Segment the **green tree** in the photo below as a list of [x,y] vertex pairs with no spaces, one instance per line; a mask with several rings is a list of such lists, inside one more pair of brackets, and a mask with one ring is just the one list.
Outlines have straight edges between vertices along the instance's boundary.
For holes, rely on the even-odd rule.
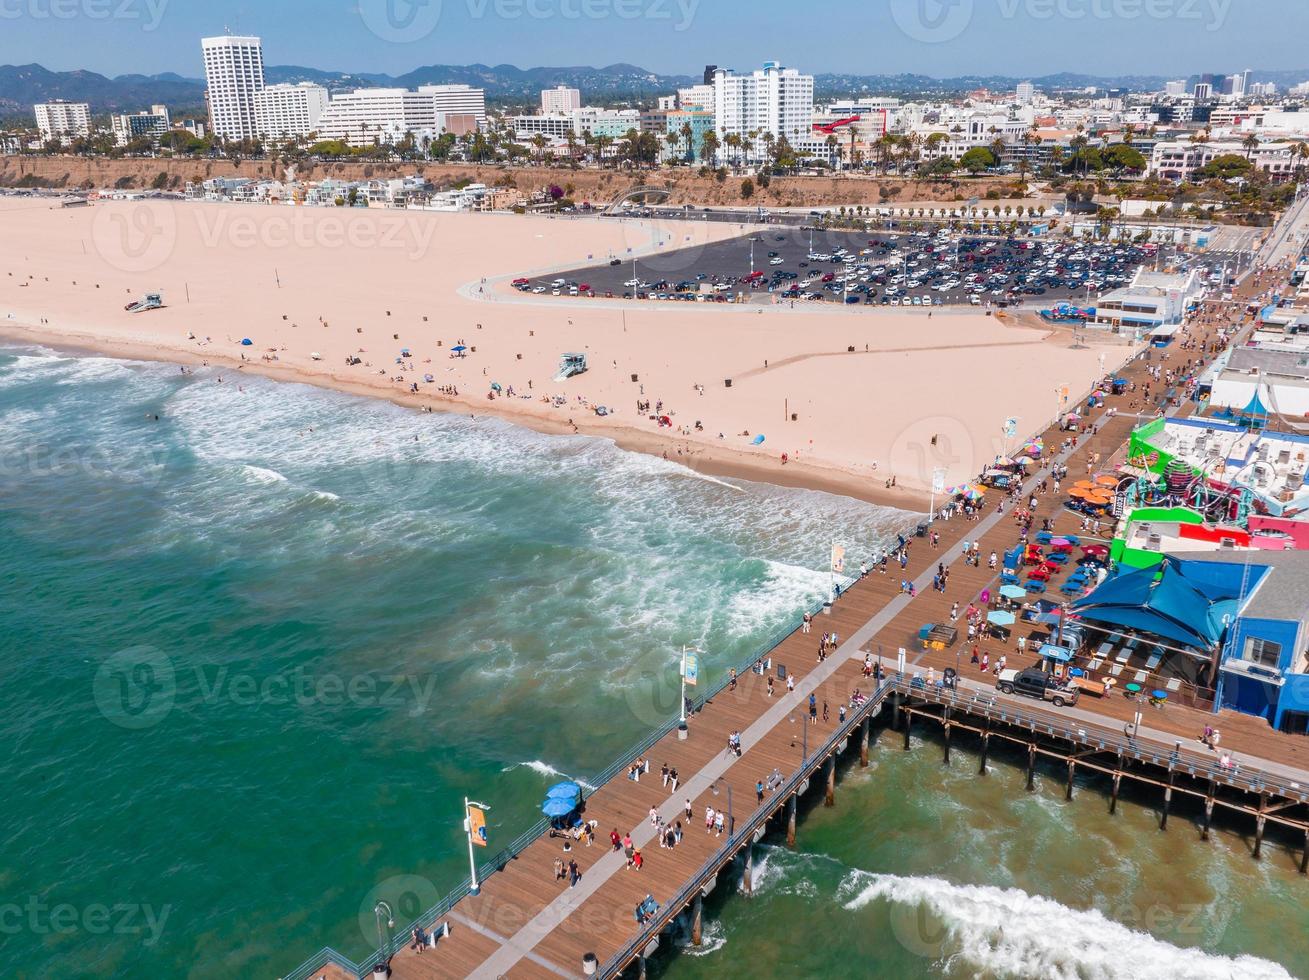
[[996,161],[994,156],[990,150],[984,147],[976,146],[964,153],[960,160],[960,167],[975,175],[994,166]]
[[747,177],[742,180],[740,187],[740,192],[743,199],[750,199],[753,195],[755,189],[755,185],[751,178]]

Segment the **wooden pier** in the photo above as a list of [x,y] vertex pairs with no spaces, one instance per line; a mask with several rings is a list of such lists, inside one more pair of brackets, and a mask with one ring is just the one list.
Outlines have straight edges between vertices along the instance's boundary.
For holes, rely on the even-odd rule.
[[[1078,769],[1103,775],[1110,785],[1109,812],[1115,811],[1122,779],[1157,792],[1164,828],[1175,799],[1196,800],[1204,808],[1199,837],[1208,837],[1214,812],[1251,823],[1254,857],[1260,857],[1270,823],[1296,836],[1301,872],[1309,868],[1309,739],[1274,732],[1259,718],[1209,710],[1201,697],[1152,709],[1120,696],[1084,699],[1075,707],[1052,709],[1038,701],[1001,695],[960,649],[920,650],[914,640],[921,624],[946,622],[953,601],[965,605],[984,589],[997,589],[999,569],[988,569],[985,556],[1012,548],[1018,535],[1010,515],[990,508],[979,522],[938,522],[939,548],[917,538],[907,569],[871,574],[850,586],[807,633],[798,625],[767,652],[739,666],[736,683],[721,682],[696,704],[683,739],[673,721],[609,770],[614,774],[586,798],[584,817],[596,821],[593,847],[537,833],[491,862],[478,895],[459,889],[415,924],[441,934],[434,946],[419,951],[408,948],[409,923],[396,923],[395,941],[360,964],[325,949],[287,976],[287,980],[387,975],[404,980],[582,977],[639,974],[678,917],[699,943],[703,898],[717,887],[752,893],[752,848],[770,826],[795,845],[801,797],[839,806],[838,760],[866,767],[870,742],[887,727],[899,727],[907,749],[914,726],[939,728],[947,761],[958,734],[980,749],[983,771],[992,745],[1016,746],[1026,765],[1030,789],[1038,764],[1063,766],[1070,798]],[[1139,419],[1127,414],[1127,395],[1107,402],[1122,414],[1102,416],[1098,430],[1064,455],[1072,479],[1080,478],[1092,453],[1107,462]],[[683,841],[672,849],[658,847],[649,817],[652,807],[666,823],[682,822]],[[640,871],[628,868],[623,852],[609,847],[610,830],[630,835],[645,859]],[[1043,500],[1037,516],[1053,518],[1057,531],[1074,531],[1076,519],[1051,495]],[[1206,724],[1220,725],[1231,768],[1196,740]],[[912,680],[930,668],[939,675],[948,667],[959,670],[958,688],[942,691]],[[575,859],[583,875],[575,887],[554,878],[553,862]],[[837,632],[840,646],[822,662],[817,657],[819,635]],[[728,814],[722,835],[705,828],[707,806]],[[978,541],[983,559],[976,567],[961,560],[963,541]],[[864,674],[864,657],[871,653],[888,673],[880,683]],[[648,922],[638,923],[635,911],[648,894],[660,907]],[[951,571],[945,594],[930,588],[938,563]],[[627,777],[627,768],[639,755],[652,767],[638,781]],[[658,775],[665,763],[684,776],[675,792]],[[1024,667],[1015,650],[990,641],[982,645]],[[1136,360],[1121,374],[1143,382],[1145,365]],[[897,650],[907,649],[906,675],[895,675]],[[1044,434],[1047,446],[1057,446],[1065,434],[1052,428]],[[917,597],[900,594],[901,578],[916,582]],[[1130,736],[1123,729],[1139,710],[1146,717]],[[741,755],[726,750],[731,733],[740,732]],[[1048,468],[1030,478],[1029,489],[1048,475]],[[789,693],[780,668],[796,685]],[[851,705],[856,689],[866,698]]]

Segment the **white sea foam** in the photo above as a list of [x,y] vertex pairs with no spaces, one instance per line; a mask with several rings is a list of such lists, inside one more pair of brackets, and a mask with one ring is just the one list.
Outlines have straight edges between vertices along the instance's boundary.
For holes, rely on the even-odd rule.
[[1259,980],[1291,977],[1281,965],[1251,955],[1228,957],[1172,944],[1109,919],[1097,910],[1075,910],[1048,898],[1030,895],[1018,889],[955,884],[933,877],[906,877],[853,871],[842,882],[837,895],[846,910],[857,910],[879,900],[926,913],[934,922],[925,929],[916,917],[904,921],[893,914],[892,923],[897,939],[915,951],[983,975],[1081,980],[1136,980],[1143,977],[1188,978],[1192,980]]
[[287,478],[282,474],[274,470],[247,464],[243,464],[243,469],[246,474],[258,482],[267,484],[287,482]]
[[689,930],[683,930],[679,932],[676,940],[683,954],[694,956],[707,956],[723,948],[727,942],[726,930],[720,919],[705,919],[702,924],[701,939],[701,945],[697,947],[691,944]]
[[594,791],[596,787],[582,779],[570,775],[540,760],[532,760],[525,762],[515,763],[502,768],[501,772],[508,772],[521,768],[530,769],[545,778],[556,780],[570,780],[577,783],[585,789]]
[[339,495],[328,491],[313,490],[309,492],[312,499],[331,502],[339,501],[341,499]]

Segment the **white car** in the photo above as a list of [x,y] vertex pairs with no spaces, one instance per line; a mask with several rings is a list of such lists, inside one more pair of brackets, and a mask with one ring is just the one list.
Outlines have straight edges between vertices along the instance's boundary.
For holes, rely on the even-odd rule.
[[632,288],[638,286],[639,280],[634,278],[626,281],[622,284],[626,287]]
[[537,286],[532,289],[532,294],[543,294],[547,291],[545,286]]
[[769,260],[769,264],[773,266],[783,265],[783,259],[779,257],[775,257]]

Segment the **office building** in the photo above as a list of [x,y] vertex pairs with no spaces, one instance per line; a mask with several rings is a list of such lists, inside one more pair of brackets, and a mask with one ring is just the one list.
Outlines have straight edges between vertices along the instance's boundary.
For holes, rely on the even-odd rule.
[[1019,104],[1024,105],[1030,104],[1033,100],[1035,92],[1035,88],[1032,82],[1022,82],[1017,85],[1016,90],[1016,100]]
[[[785,137],[792,144],[809,136],[813,117],[814,76],[801,74],[776,62],[766,62],[762,68],[748,75],[739,75],[719,68],[714,75],[714,103],[715,123],[721,147],[720,153],[725,159],[728,136],[744,140],[740,154],[749,160],[762,159],[766,147],[765,134],[771,134],[774,140]],[[750,133],[756,134],[752,143]]]
[[541,91],[541,114],[564,114],[581,108],[580,90],[562,85]]
[[299,84],[282,84],[267,86],[257,92],[255,98],[257,131],[261,137],[273,139],[291,139],[303,137],[317,131],[320,119],[329,102],[328,89],[313,83],[304,82]]
[[60,100],[34,105],[35,120],[43,141],[66,138],[72,138],[90,136],[90,118],[89,105],[85,103],[74,103]]
[[419,85],[417,92],[432,99],[432,110],[436,117],[452,114],[472,114],[476,117],[478,128],[483,129],[486,125],[486,106],[484,89],[473,87],[466,84]]
[[387,143],[397,143],[411,132],[416,139],[433,138],[439,135],[432,98],[429,94],[398,88],[368,88],[338,94],[327,104],[318,121],[318,138],[345,141],[352,146],[363,147]]
[[222,36],[201,39],[203,52],[211,132],[218,138],[232,141],[255,138],[259,135],[255,102],[257,92],[264,88],[264,76],[261,41],[257,36]]
[[1165,95],[1171,97],[1180,97],[1186,95],[1186,79],[1169,81],[1165,85]]
[[144,137],[157,141],[172,126],[168,111],[165,105],[153,105],[150,111],[131,114],[115,114],[111,116],[111,127],[117,146],[124,146],[136,139]]

